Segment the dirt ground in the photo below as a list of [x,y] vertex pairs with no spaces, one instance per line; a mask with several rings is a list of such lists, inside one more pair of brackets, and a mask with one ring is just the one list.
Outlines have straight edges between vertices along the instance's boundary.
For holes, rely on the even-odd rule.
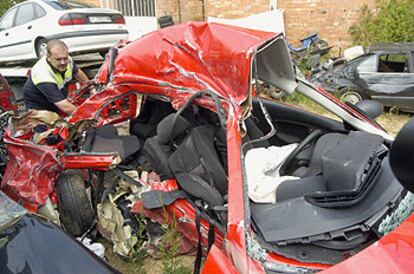
[[382,114],[377,120],[388,132],[394,136],[398,133],[401,128],[405,125],[411,117],[411,115],[407,114],[394,114],[387,112],[383,114]]
[[[148,258],[140,262],[131,260],[128,261],[123,259],[112,251],[112,245],[108,242],[102,241],[106,249],[105,256],[110,265],[122,273],[127,274],[164,274],[162,267],[163,262],[161,259],[157,260],[156,259]],[[196,256],[179,256],[177,259],[177,263],[183,265],[189,272],[180,272],[175,274],[192,273],[195,257]]]

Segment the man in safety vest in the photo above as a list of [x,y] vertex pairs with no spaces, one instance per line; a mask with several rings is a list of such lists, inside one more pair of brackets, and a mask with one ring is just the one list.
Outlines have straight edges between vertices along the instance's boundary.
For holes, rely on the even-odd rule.
[[68,54],[68,48],[66,44],[59,40],[52,40],[47,43],[46,55],[41,58],[33,67],[29,76],[23,88],[24,98],[26,109],[47,110],[57,112],[63,112],[69,115],[73,113],[78,108],[66,99],[67,95],[67,84],[75,77],[80,83],[85,83],[89,80],[85,73],[76,66]]

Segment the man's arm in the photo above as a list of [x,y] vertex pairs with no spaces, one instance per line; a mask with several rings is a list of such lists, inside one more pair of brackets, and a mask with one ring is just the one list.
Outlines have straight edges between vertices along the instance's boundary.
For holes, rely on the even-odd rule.
[[78,108],[67,100],[65,99],[58,102],[55,102],[54,105],[60,110],[65,113],[69,115],[70,115]]
[[75,72],[74,77],[81,83],[85,83],[89,81],[89,79],[85,73],[79,68],[78,67],[76,74]]
[[[76,68],[76,73],[74,73],[74,76],[79,82],[84,83],[88,82],[89,80],[89,79],[85,73],[79,68]],[[90,91],[92,95],[95,95],[97,92],[95,88],[93,86],[92,89]]]
[[[54,104],[59,110],[69,115],[73,113],[77,108],[76,106],[72,104],[67,100],[62,92],[58,90],[58,86],[54,83],[41,83],[36,86],[41,93],[45,96],[47,101],[50,103]],[[47,109],[47,106],[45,104],[44,109]]]

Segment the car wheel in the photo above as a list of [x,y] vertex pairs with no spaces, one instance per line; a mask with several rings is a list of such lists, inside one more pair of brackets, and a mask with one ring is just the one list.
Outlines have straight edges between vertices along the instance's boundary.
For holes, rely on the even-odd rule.
[[69,171],[64,171],[60,176],[57,183],[58,199],[58,210],[60,214],[60,219],[63,226],[68,233],[77,236],[81,235],[87,231],[91,226],[94,220],[94,215],[89,201],[87,197],[85,185],[84,181],[80,173],[76,171],[71,170]]
[[40,58],[47,54],[46,53],[47,44],[48,40],[43,38],[41,39],[39,39],[36,43],[36,53],[38,58]]
[[361,101],[368,98],[365,95],[351,88],[346,88],[342,90],[341,90],[339,99],[344,102],[347,103],[356,104]]

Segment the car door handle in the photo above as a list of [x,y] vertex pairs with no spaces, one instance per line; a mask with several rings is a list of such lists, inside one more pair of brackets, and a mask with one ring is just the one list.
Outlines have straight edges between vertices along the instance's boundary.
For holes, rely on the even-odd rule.
[[33,28],[32,27],[31,25],[26,28],[29,29],[29,30]]
[[8,31],[6,34],[5,32],[5,36],[8,36],[9,35]]

